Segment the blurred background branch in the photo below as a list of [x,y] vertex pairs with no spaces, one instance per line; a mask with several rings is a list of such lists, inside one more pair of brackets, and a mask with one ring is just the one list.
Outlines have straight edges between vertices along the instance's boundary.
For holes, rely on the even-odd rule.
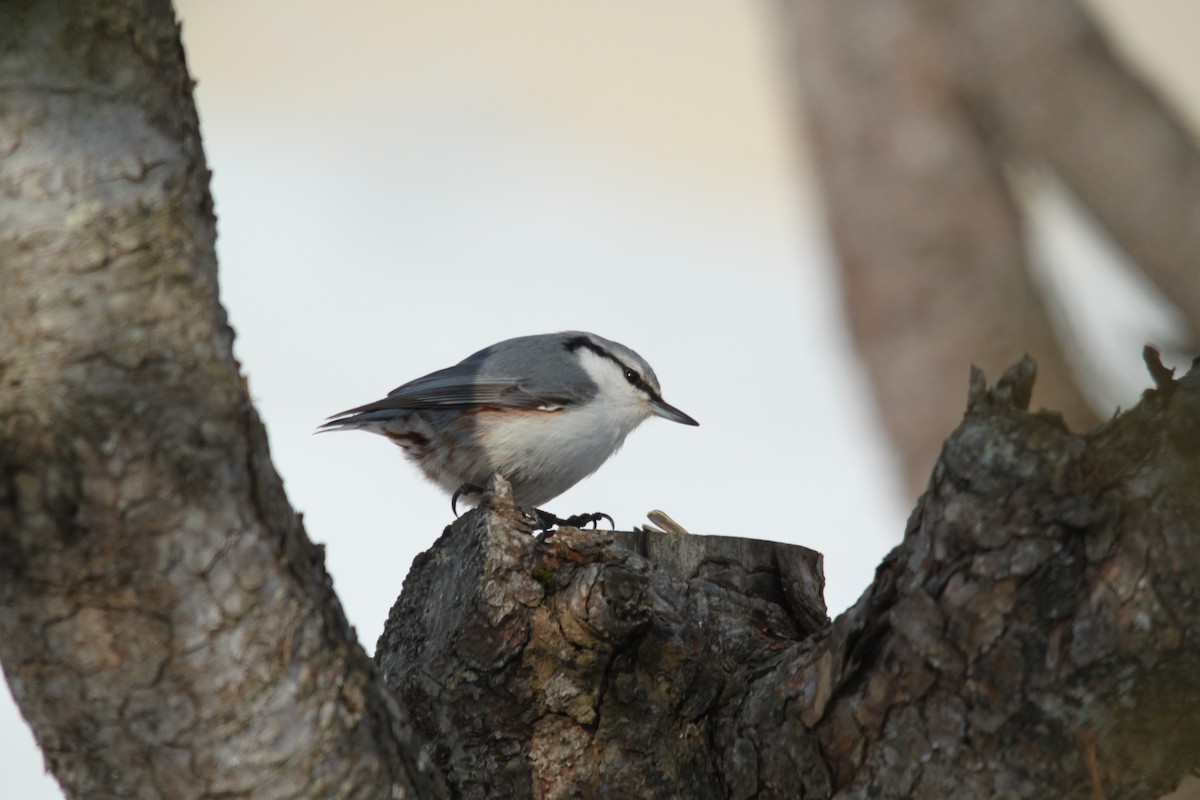
[[[1054,318],[1055,298],[1045,296],[1030,262],[1034,252],[1028,236],[1030,182],[1014,185],[1013,170],[1048,169],[1087,206],[1116,242],[1189,320],[1200,319],[1200,162],[1193,139],[1168,105],[1124,65],[1082,7],[1070,0],[950,2],[915,0],[879,5],[830,0],[799,0],[783,5],[816,170],[839,263],[847,319],[875,391],[877,407],[901,461],[910,495],[921,491],[946,431],[961,415],[953,392],[939,390],[960,381],[963,364],[975,363],[992,372],[1028,352],[1042,366],[1035,404],[1062,412],[1073,429],[1084,429],[1112,413],[1111,401],[1089,404],[1085,384],[1091,371],[1105,369],[1071,357]],[[1167,344],[1178,346],[1196,341],[1190,325]],[[1089,285],[1069,290],[1086,296]]]

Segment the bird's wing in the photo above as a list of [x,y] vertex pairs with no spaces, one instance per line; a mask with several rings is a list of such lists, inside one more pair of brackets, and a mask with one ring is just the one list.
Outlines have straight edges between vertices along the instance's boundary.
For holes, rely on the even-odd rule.
[[564,386],[562,391],[548,392],[531,390],[528,380],[517,377],[501,378],[491,374],[485,379],[479,375],[478,365],[464,362],[417,379],[394,389],[386,398],[336,414],[331,419],[345,418],[352,415],[410,409],[448,409],[487,406],[522,409],[539,409],[550,410],[577,405],[587,398],[581,389],[573,386]]
[[568,392],[540,392],[531,390],[527,380],[517,377],[502,377],[490,376],[485,379],[472,369],[461,370],[459,365],[412,381],[390,392],[386,400],[396,403],[396,407],[455,407],[484,405],[517,408],[535,408],[570,405],[579,401]]

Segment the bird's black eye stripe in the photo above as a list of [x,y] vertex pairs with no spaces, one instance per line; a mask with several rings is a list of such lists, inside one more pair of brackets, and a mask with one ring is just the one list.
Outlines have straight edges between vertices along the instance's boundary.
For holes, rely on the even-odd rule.
[[590,340],[583,336],[576,336],[566,340],[563,345],[565,350],[572,353],[581,347],[585,347],[596,352],[601,352]]
[[637,371],[627,366],[619,359],[605,349],[600,347],[586,337],[576,336],[564,341],[564,349],[571,353],[582,347],[587,349],[600,356],[608,359],[615,363],[622,371],[624,378],[633,386],[645,392],[653,399],[660,399],[655,391],[648,385]]

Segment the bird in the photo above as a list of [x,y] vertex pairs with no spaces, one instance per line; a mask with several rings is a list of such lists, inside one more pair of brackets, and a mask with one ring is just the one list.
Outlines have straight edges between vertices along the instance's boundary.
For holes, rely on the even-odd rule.
[[490,477],[498,472],[511,484],[515,505],[536,515],[542,525],[596,522],[606,514],[586,514],[560,519],[539,508],[596,471],[621,447],[629,433],[652,415],[693,427],[700,423],[662,399],[659,379],[644,358],[620,343],[581,330],[514,337],[485,347],[456,364],[401,385],[382,399],[332,415],[319,430],[363,430],[384,436],[400,447],[428,479],[450,494],[455,515],[460,497],[474,505]]

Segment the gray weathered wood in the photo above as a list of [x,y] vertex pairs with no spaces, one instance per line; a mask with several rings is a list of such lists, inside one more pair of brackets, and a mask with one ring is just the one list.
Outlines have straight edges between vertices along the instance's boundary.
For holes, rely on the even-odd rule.
[[746,782],[759,752],[783,745],[811,762],[816,785],[829,786],[812,737],[797,724],[787,729],[785,743],[773,723],[755,721],[762,708],[745,705],[744,689],[752,678],[775,665],[785,650],[827,624],[822,597],[805,593],[822,584],[820,555],[806,548],[728,537],[560,529],[542,542],[525,532],[526,521],[512,505],[507,485],[498,478],[485,507],[460,518],[414,565],[377,647],[377,660],[388,683],[406,700],[431,755],[461,797],[725,797],[729,786]]
[[804,629],[816,630],[828,622],[824,596],[823,556],[818,552],[802,546],[748,538],[640,530],[632,532],[617,531],[606,533],[612,540],[637,553],[674,578],[685,581],[700,578],[748,596],[758,598],[787,607]]

